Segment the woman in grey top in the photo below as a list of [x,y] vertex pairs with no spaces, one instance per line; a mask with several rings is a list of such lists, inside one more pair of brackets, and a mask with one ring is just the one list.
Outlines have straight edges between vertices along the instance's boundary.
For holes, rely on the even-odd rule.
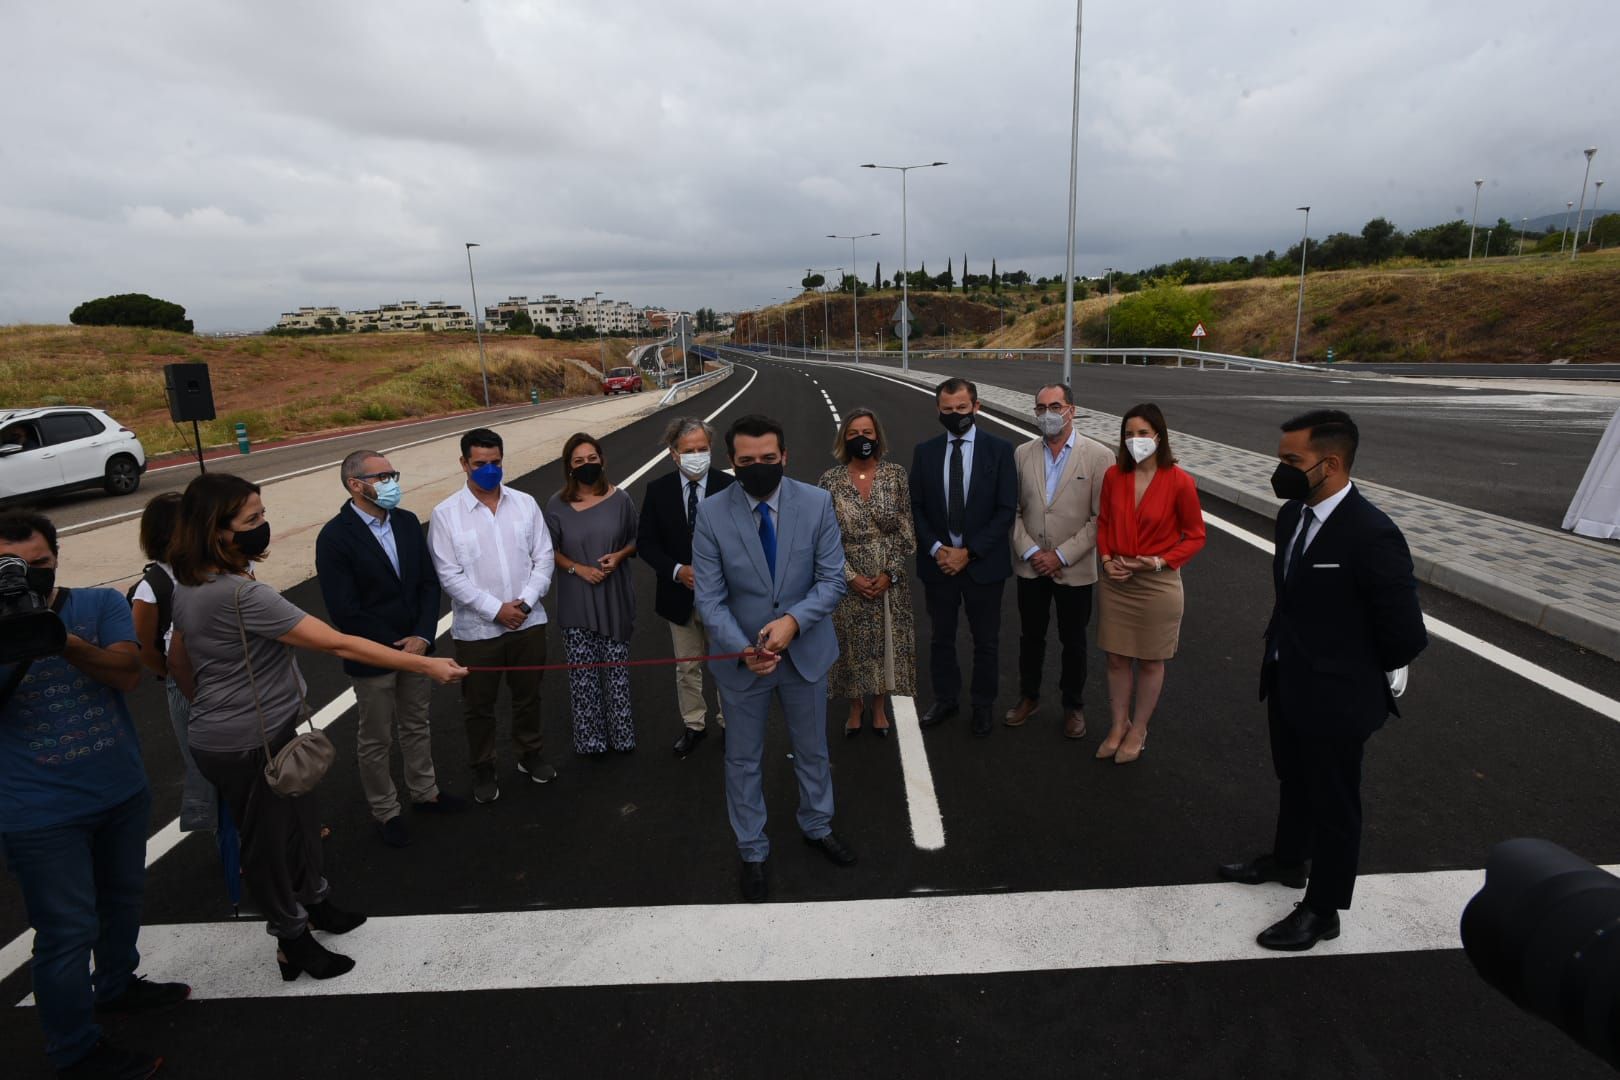
[[635,612],[633,584],[625,563],[636,551],[637,514],[632,498],[607,481],[601,448],[592,435],[575,433],[563,448],[564,487],[548,501],[544,514],[553,542],[556,566],[557,623],[563,634],[566,662],[576,665],[613,663],[607,667],[573,667],[569,673],[575,748],[577,754],[603,754],[608,748],[627,753],[635,748],[635,732],[631,715],[629,674],[626,666]]
[[343,974],[353,967],[353,959],[327,951],[311,936],[311,928],[331,933],[347,933],[366,918],[333,906],[322,870],[319,820],[312,796],[282,797],[265,781],[266,742],[272,754],[291,740],[303,713],[304,684],[293,656],[293,647],[309,648],[371,665],[426,675],[441,683],[457,681],[467,673],[452,660],[419,656],[338,632],[285,600],[272,586],[253,580],[252,565],[265,557],[271,533],[258,486],[226,473],[209,473],[195,479],[184,492],[171,558],[176,580],[169,668],[192,706],[187,740],[197,767],[218,792],[239,827],[244,882],[268,919],[268,931],[278,939],[277,959],[284,979],[292,981],[304,970],[319,980]]

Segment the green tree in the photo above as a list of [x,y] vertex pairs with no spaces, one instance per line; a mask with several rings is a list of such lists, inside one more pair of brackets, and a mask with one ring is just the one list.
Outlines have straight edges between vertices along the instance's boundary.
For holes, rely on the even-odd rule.
[[144,327],[190,334],[194,329],[193,322],[185,317],[185,309],[180,305],[143,294],[130,293],[104,297],[80,303],[69,315],[70,322],[76,325],[102,325]]
[[947,293],[951,292],[955,283],[952,260],[948,258],[947,270],[945,272],[934,279],[934,283],[943,288]]
[[996,261],[993,257],[992,264],[992,271],[990,277],[990,286],[993,292],[1000,292],[1001,279],[996,267]]
[[525,311],[520,310],[514,313],[508,321],[506,325],[507,332],[523,334],[530,334],[534,332],[534,324],[530,315]]
[[1141,290],[1123,298],[1113,307],[1111,315],[1111,335],[1114,345],[1129,347],[1186,347],[1191,343],[1190,333],[1199,322],[1211,329],[1213,305],[1208,289],[1186,289],[1179,277],[1172,276],[1152,280]]
[[825,277],[821,274],[817,273],[808,275],[801,281],[801,285],[806,289],[813,289],[818,288],[825,284]]
[[1396,226],[1381,216],[1370,220],[1365,224],[1361,233],[1366,258],[1373,262],[1380,262],[1395,254],[1400,241]]
[[316,319],[316,325],[324,330],[330,331],[335,328],[334,321],[328,316],[323,315]]
[[881,263],[879,260],[875,265],[874,276],[872,280],[872,289],[878,289],[884,287],[884,282],[881,270]]
[[537,323],[534,328],[534,334],[538,337],[544,339],[550,339],[555,337],[555,333],[551,326],[545,323]]

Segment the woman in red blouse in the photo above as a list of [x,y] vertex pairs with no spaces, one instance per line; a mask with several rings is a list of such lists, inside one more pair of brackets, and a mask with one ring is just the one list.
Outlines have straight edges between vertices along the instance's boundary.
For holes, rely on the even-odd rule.
[[1153,403],[1134,406],[1123,418],[1117,464],[1109,468],[1103,479],[1098,517],[1097,546],[1100,559],[1098,645],[1106,653],[1112,727],[1096,756],[1124,764],[1135,761],[1143,752],[1149,723],[1164,685],[1165,662],[1176,653],[1184,599],[1179,569],[1205,545],[1205,530],[1194,479],[1175,464],[1162,411]]

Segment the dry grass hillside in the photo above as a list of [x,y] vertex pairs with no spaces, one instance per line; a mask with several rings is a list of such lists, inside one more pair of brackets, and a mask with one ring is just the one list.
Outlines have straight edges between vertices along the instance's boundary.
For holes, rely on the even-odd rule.
[[[471,335],[424,333],[282,337],[210,338],[131,328],[26,325],[0,327],[0,408],[73,403],[101,407],[138,434],[150,455],[189,446],[190,431],[181,432],[168,417],[162,367],[168,363],[208,363],[219,419],[202,426],[205,446],[233,442],[233,424],[243,422],[256,442],[406,418],[434,416],[475,408],[483,402],[477,347]],[[565,358],[575,357],[597,366],[596,342],[557,342],[526,336],[509,339],[485,338],[491,401],[497,404],[527,401],[532,387],[544,398],[596,393],[600,384]],[[620,362],[631,342],[608,341],[609,364]]]

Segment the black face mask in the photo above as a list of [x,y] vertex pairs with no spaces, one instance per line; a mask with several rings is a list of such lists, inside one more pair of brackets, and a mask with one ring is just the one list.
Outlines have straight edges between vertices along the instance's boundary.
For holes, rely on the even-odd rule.
[[973,426],[975,422],[974,414],[970,413],[940,412],[939,417],[939,423],[952,435],[958,437],[965,435]]
[[594,488],[602,478],[603,468],[602,463],[585,463],[574,468],[573,475],[577,482],[584,487]]
[[24,575],[29,589],[43,600],[49,597],[55,586],[55,568],[39,567],[29,567]]
[[784,466],[780,463],[754,463],[736,468],[735,475],[737,480],[747,494],[757,500],[764,500],[778,488],[782,480]]
[[846,451],[850,457],[865,460],[875,456],[878,450],[876,440],[863,436],[855,436],[846,440]]
[[1312,484],[1308,474],[1323,462],[1320,461],[1308,469],[1302,469],[1287,463],[1279,463],[1271,478],[1272,489],[1277,497],[1287,501],[1308,499],[1325,480]]
[[267,552],[271,536],[269,522],[265,521],[253,529],[233,532],[233,539],[236,547],[243,555],[252,560]]

